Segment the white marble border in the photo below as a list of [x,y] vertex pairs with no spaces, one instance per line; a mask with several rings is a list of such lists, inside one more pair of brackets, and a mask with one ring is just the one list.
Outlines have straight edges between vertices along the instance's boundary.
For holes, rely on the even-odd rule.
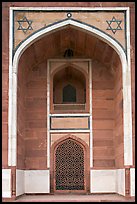
[[[117,42],[107,35],[96,29],[69,19],[67,21],[61,22],[46,28],[34,34],[23,42],[17,49],[13,59],[13,66],[12,63],[12,59],[11,61],[12,53],[12,45],[11,41],[13,36],[12,37],[13,27],[12,17],[13,15],[13,10],[16,10],[15,6],[14,9],[10,8],[10,31],[9,42],[10,40],[9,47],[10,54],[9,65],[9,118],[8,138],[9,136],[8,145],[8,165],[11,166],[16,166],[16,143],[17,131],[16,133],[17,125],[17,99],[16,101],[17,93],[17,78],[18,62],[20,57],[27,47],[28,47],[37,40],[39,39],[47,33],[54,30],[59,29],[64,26],[70,25],[75,26],[93,34],[107,43],[117,52],[120,58],[122,63],[123,85],[123,110],[124,130],[124,165],[132,165],[132,119],[131,96],[131,78],[130,80],[131,75],[129,59],[130,51],[129,46],[128,49],[128,65],[127,63],[126,56],[123,50],[119,44]],[[129,15],[129,10],[128,8],[124,8],[126,10],[128,17]],[[127,36],[129,36],[129,25],[128,27],[128,31]],[[129,45],[129,40],[128,42],[128,47]],[[19,9],[17,6],[17,10]],[[56,9],[55,6],[54,9]]]
[[28,11],[33,10],[31,11],[35,10],[34,11],[38,10],[47,11],[57,11],[55,10],[63,11],[61,10],[66,11],[71,10],[74,11],[72,10],[77,10],[80,11],[78,10],[86,11],[84,10],[91,11],[99,10],[101,11],[106,10],[110,11],[108,10],[114,11],[112,10],[117,11],[121,11],[119,10],[124,11],[126,10],[130,7],[10,7],[11,10],[26,10],[26,11],[30,10]]
[[[91,63],[91,59],[68,59],[70,60],[62,59],[49,59],[47,62],[47,166],[49,169],[50,165],[50,133],[75,133],[73,132],[81,133],[79,132],[86,133],[90,133],[90,158],[91,168],[93,164],[93,157],[92,140],[92,105],[92,82],[91,75],[92,71]],[[70,62],[88,62],[89,70],[89,77],[90,97],[90,113],[88,114],[83,114],[85,113],[80,114],[76,113],[70,114],[71,113],[67,114],[50,114],[50,73],[50,63],[55,62],[63,62],[65,63],[69,61]],[[80,130],[76,129],[72,130],[50,130],[50,116],[82,116],[80,115],[85,116],[90,116],[90,129],[86,130]]]
[[2,169],[2,197],[5,198],[11,198],[11,169]]
[[24,176],[25,172],[24,170],[16,169],[16,196],[17,196],[21,195],[25,193],[25,174]]
[[87,114],[85,113],[86,114],[82,113],[81,114],[75,113],[71,113],[73,114],[67,113],[69,114],[64,113],[62,114],[49,114],[49,116],[90,116],[90,114],[88,112]]
[[98,170],[92,170],[91,168],[90,173],[90,192],[93,193],[119,193],[117,194],[125,196],[125,169],[120,169]]
[[50,193],[50,171],[48,170],[25,170],[24,172],[25,188],[25,193]]
[[75,133],[73,132],[81,133],[79,132],[86,133],[90,133],[90,129],[88,130],[81,130],[75,129],[77,130],[73,129],[75,130],[50,130],[50,133],[70,133],[68,132]]
[[50,63],[48,59],[47,64],[47,168],[51,167],[50,166]]
[[124,165],[132,165],[133,163],[132,143],[132,102],[131,97],[132,99],[131,88],[131,67],[130,50],[130,12],[128,7],[127,9],[127,34],[126,32],[127,38],[127,67],[125,71],[123,68],[123,104],[124,118],[123,116],[124,124],[124,161]]
[[116,191],[116,171],[115,169],[113,170],[90,170],[90,192],[93,193],[115,193]]
[[135,196],[135,168],[131,168],[130,171],[130,194],[131,196]]
[[90,107],[90,168],[93,167],[93,138],[92,123],[92,62],[90,59],[89,64],[89,97],[90,103],[89,101]]
[[116,193],[120,194],[121,195],[125,196],[125,169],[117,169],[116,172]]
[[25,193],[50,193],[50,171],[48,170],[23,170],[17,169],[16,172],[16,196],[19,196],[24,194]]
[[9,27],[9,96],[8,113],[8,165],[11,166],[12,156],[12,146],[13,146],[11,141],[12,135],[12,97],[13,99],[12,94],[13,89],[12,86],[12,71],[13,73],[12,66],[12,52],[13,46],[12,42],[13,36],[13,26],[12,28],[13,22],[13,12],[14,11],[10,10],[9,15],[9,22],[10,20]]

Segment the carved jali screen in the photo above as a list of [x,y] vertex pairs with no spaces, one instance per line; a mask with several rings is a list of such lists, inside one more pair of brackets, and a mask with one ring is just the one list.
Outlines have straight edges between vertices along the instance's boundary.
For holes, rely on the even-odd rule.
[[76,142],[70,139],[68,139],[65,141],[57,147],[55,155],[55,174],[56,190],[84,190],[84,151],[82,147]]

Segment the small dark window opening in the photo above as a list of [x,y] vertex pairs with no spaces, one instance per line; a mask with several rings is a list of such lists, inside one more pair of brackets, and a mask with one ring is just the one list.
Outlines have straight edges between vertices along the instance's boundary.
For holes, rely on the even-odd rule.
[[69,84],[70,85],[65,86],[63,89],[63,102],[76,102],[76,88]]

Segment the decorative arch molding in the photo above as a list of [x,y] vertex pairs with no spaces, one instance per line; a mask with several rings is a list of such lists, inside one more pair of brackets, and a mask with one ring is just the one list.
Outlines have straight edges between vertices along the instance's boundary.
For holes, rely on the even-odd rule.
[[72,134],[66,134],[68,135],[63,136],[52,144],[51,148],[51,152],[52,154],[54,150],[55,152],[56,147],[64,141],[68,139],[70,139],[74,140],[79,143],[79,144],[83,146],[84,149],[85,147],[85,151],[88,151],[89,147],[87,143],[85,141],[78,137]]
[[68,66],[70,65],[71,66],[82,74],[85,78],[85,81],[88,77],[88,75],[85,70],[81,69],[80,66],[79,66],[75,64],[74,65],[72,61],[71,64],[69,61],[68,63],[64,61],[63,65],[61,65],[56,68],[55,67],[55,71],[54,69],[50,76],[52,79],[54,78],[55,74],[62,70]]
[[[62,65],[56,66],[55,69],[51,70],[51,73],[49,74],[50,76],[50,82],[51,80],[50,87],[50,96],[52,99],[53,93],[53,86],[54,88],[53,84],[54,86],[55,75],[59,73],[58,72],[62,71],[69,66],[73,67],[71,68],[73,69],[80,73],[84,82],[85,86],[85,88],[88,86],[89,82],[89,73],[87,69],[87,71],[83,69],[78,65],[76,64],[77,62],[75,58],[73,62],[73,60],[66,61],[68,60],[66,60],[62,61]],[[85,102],[86,101],[88,100],[89,90],[86,90]],[[51,109],[53,110],[52,104],[53,105],[51,102],[50,106],[51,104]],[[89,63],[87,60],[87,64]],[[52,100],[53,102],[53,99]]]
[[51,146],[50,155],[51,153],[50,167],[51,165],[50,176],[50,181],[51,187],[50,191],[52,194],[55,190],[55,154],[58,147],[65,142],[70,139],[71,140],[75,142],[77,144],[83,149],[84,153],[84,169],[85,179],[84,177],[85,183],[84,181],[85,185],[85,191],[88,192],[89,192],[90,186],[89,178],[90,176],[90,166],[89,162],[90,164],[89,151],[89,147],[87,143],[80,138],[72,134],[68,134],[68,135],[63,136],[52,144]]
[[[58,22],[50,26],[44,28],[35,33],[24,41],[18,48],[15,53],[14,57],[12,55],[13,50],[12,49],[13,45],[11,39],[10,42],[9,67],[9,103],[8,126],[8,165],[11,166],[16,166],[16,153],[17,149],[16,145],[17,135],[17,83],[18,63],[20,58],[23,52],[33,43],[45,35],[51,32],[66,26],[69,25],[74,26],[79,29],[81,29],[86,32],[88,32],[107,43],[108,44],[117,52],[120,58],[122,65],[123,88],[123,110],[124,132],[124,165],[132,165],[132,112],[132,108],[131,103],[132,105],[131,96],[131,81],[130,58],[130,46],[127,50],[129,54],[128,55],[128,60],[124,51],[118,42],[117,43],[114,39],[103,32],[96,28],[82,23],[82,22],[71,19],[69,18],[65,20]],[[11,14],[10,23],[10,39],[12,36],[12,16]],[[13,57],[13,61],[12,62],[12,57]],[[128,35],[129,37],[129,32]]]
[[33,43],[43,37],[46,33],[50,33],[53,30],[57,30],[61,28],[69,25],[86,31],[90,33],[92,32],[92,36],[93,35],[98,38],[110,45],[118,54],[122,62],[122,58],[126,57],[125,51],[123,47],[118,41],[108,34],[103,31],[99,29],[94,26],[84,23],[75,19],[69,18],[67,19],[65,19],[58,22],[56,22],[35,32],[20,43],[15,50],[13,58],[13,67],[15,67],[15,72],[17,72],[18,67],[17,69],[16,65],[14,66],[15,63],[17,63],[20,57],[27,48]]

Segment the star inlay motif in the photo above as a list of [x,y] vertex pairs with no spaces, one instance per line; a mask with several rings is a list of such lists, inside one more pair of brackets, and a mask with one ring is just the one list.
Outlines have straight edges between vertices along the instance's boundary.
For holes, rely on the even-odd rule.
[[19,23],[19,26],[17,30],[21,30],[25,33],[29,30],[33,30],[32,25],[31,27],[32,22],[33,21],[29,20],[24,16],[22,20],[18,20],[17,22]]
[[108,24],[108,28],[105,30],[110,30],[115,34],[117,30],[122,30],[121,26],[120,25],[122,21],[123,20],[115,20],[117,19],[113,16],[112,20],[106,20],[106,21]]

